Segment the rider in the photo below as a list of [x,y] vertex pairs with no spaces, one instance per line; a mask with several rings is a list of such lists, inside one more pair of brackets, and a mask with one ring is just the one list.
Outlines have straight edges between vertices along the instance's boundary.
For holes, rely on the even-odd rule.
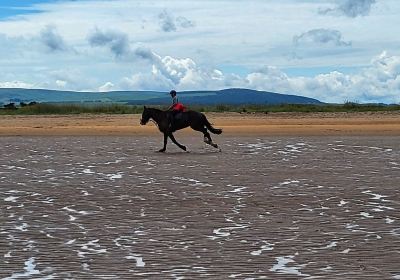
[[175,116],[180,112],[186,111],[185,110],[185,106],[184,108],[183,104],[178,101],[177,93],[175,90],[171,90],[170,93],[170,94],[172,98],[172,105],[167,110],[172,112],[172,117],[170,120],[170,127],[172,127],[174,123]]

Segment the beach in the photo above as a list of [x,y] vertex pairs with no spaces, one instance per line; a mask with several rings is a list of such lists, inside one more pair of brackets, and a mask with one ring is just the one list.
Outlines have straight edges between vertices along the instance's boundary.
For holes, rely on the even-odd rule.
[[[241,113],[206,113],[207,118],[214,126],[223,129],[225,135],[248,135],[303,136],[344,135],[388,135],[393,136],[400,135],[400,112],[372,112],[354,113],[345,112],[341,113]],[[0,116],[0,136],[16,136],[20,135],[63,136],[73,135],[77,136],[102,135],[126,136],[133,135],[152,135],[159,132],[153,123],[148,123],[145,127],[139,124],[141,115],[109,115],[105,114],[93,115],[79,114],[81,115],[6,115]],[[189,134],[199,133],[187,128],[178,133]]]

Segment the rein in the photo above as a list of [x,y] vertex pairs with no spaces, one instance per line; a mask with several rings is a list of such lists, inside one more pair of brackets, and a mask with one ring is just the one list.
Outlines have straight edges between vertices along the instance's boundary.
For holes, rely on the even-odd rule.
[[152,119],[149,120],[154,123],[157,127],[159,127],[157,122]]

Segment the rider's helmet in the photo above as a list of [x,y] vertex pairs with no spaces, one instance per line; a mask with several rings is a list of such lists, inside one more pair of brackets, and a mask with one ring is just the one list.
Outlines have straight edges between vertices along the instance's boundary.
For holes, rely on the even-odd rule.
[[170,94],[172,97],[176,96],[177,92],[175,90],[171,90],[170,93]]

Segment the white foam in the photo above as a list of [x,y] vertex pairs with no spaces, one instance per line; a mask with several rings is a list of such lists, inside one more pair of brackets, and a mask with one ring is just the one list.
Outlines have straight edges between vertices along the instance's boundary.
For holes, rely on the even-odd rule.
[[21,273],[14,273],[9,277],[4,278],[1,280],[12,280],[21,278],[25,277],[29,277],[31,276],[40,274],[40,271],[36,269],[35,259],[32,257],[23,263],[25,264],[24,271],[25,269],[25,271]]
[[350,252],[350,249],[348,248],[340,252],[341,253],[346,254]]
[[84,169],[82,172],[85,174],[93,174],[96,172],[91,171],[91,169]]
[[195,186],[206,187],[210,187],[213,185],[206,183],[202,182],[198,180],[190,178],[178,177],[174,176],[176,177],[173,177],[173,179],[178,180],[184,181],[191,182],[190,186]]
[[214,228],[213,233],[219,236],[220,237],[226,237],[230,235],[230,233],[229,232],[225,232],[221,231],[225,228],[218,228],[220,229],[215,229]]
[[114,164],[122,162],[122,160],[116,160],[113,162],[106,162],[103,164],[107,165]]
[[377,200],[381,200],[382,198],[389,197],[385,195],[381,195],[379,194],[373,193],[369,190],[363,192],[361,193],[367,194],[373,196],[371,199]]
[[23,223],[23,224],[19,226],[15,226],[15,229],[22,231],[27,231],[28,224],[27,223]]
[[283,185],[296,184],[301,182],[297,180],[296,180],[289,180],[279,183],[279,185]]
[[386,223],[388,224],[392,224],[395,220],[392,219],[387,217],[385,220]]
[[237,193],[240,192],[248,187],[238,186],[232,186],[230,187],[235,187],[235,189],[227,192],[233,193]]
[[14,196],[8,196],[10,197],[6,197],[4,200],[4,201],[9,202],[17,202],[15,201],[19,198]]
[[341,207],[342,206],[343,206],[348,203],[349,202],[347,202],[343,200],[341,200],[339,204],[337,205]]
[[145,262],[144,262],[142,257],[138,256],[126,256],[125,258],[130,260],[131,259],[137,260],[136,261],[136,267],[143,267],[145,266]]
[[396,228],[398,229],[392,229],[390,232],[391,234],[396,236],[400,236],[400,228]]
[[257,250],[250,252],[251,255],[256,256],[261,255],[263,251],[272,251],[274,249],[273,245],[275,245],[264,241],[265,245],[262,245],[260,249],[258,250]]
[[333,241],[325,247],[327,249],[332,248],[337,246],[337,242],[335,241]]
[[116,173],[118,174],[110,174],[106,175],[108,176],[110,180],[119,179],[123,178],[122,177],[122,174],[120,173]]
[[304,267],[304,265],[300,266],[296,266],[288,267],[286,265],[294,262],[293,258],[295,257],[293,256],[285,256],[283,257],[278,257],[276,258],[277,262],[270,270],[270,271],[279,273],[284,274],[293,274],[299,276],[310,276],[307,274],[303,274],[298,270]]
[[[87,211],[80,211],[70,208],[67,206],[66,206],[61,209],[66,210],[69,212],[75,213],[83,215],[88,215],[91,213]],[[73,204],[72,206],[74,206]]]
[[75,243],[76,239],[71,239],[73,240],[70,240],[64,244],[68,245],[72,245],[71,244]]
[[360,212],[360,215],[366,218],[372,218],[375,217],[366,212]]
[[226,221],[231,222],[233,222],[234,224],[233,226],[214,229],[213,232],[216,236],[212,236],[208,237],[212,240],[215,240],[222,237],[226,237],[232,234],[229,232],[232,230],[243,229],[248,227],[248,225],[244,225],[236,223],[232,220],[230,218],[226,218]]
[[85,258],[85,255],[90,254],[99,254],[106,253],[107,251],[107,249],[96,249],[101,247],[102,246],[98,244],[99,239],[97,239],[95,240],[90,241],[87,243],[82,245],[81,248],[82,250],[86,250],[84,251],[78,251],[78,257],[83,258]]

